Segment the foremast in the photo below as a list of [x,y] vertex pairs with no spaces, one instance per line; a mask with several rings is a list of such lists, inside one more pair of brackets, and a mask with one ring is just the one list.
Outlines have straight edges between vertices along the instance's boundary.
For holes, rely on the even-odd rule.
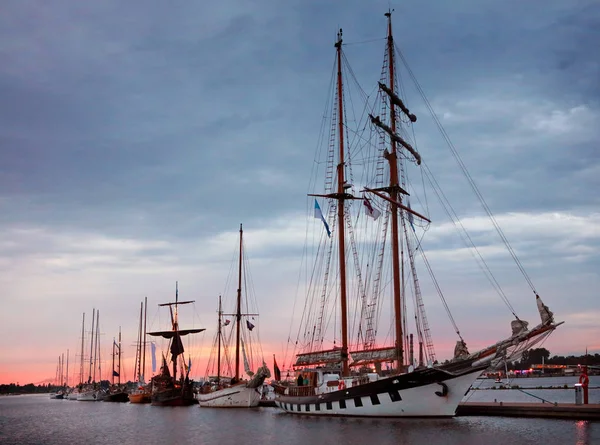
[[236,309],[236,333],[235,366],[235,378],[236,382],[239,381],[240,352],[241,324],[241,303],[242,281],[242,265],[243,231],[242,224],[240,224],[239,235],[239,251],[238,274],[237,302]]

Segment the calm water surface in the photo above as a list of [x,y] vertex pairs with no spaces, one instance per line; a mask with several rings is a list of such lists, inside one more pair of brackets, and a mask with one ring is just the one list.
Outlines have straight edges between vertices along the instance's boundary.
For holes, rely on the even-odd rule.
[[[341,445],[360,444],[395,445],[412,444],[427,445],[446,444],[450,445],[509,444],[527,445],[553,444],[600,445],[600,422],[488,417],[460,417],[449,419],[367,419],[321,418],[283,414],[274,408],[224,410],[192,407],[165,408],[140,405],[51,400],[48,395],[0,396],[0,443],[5,444],[175,444],[239,444]],[[492,400],[501,394],[510,401],[513,391],[482,390],[473,392],[472,398]],[[572,390],[543,390],[567,402],[572,402],[574,398]],[[590,402],[600,402],[600,392],[596,392],[597,400],[590,396]],[[536,401],[530,398],[524,401]]]

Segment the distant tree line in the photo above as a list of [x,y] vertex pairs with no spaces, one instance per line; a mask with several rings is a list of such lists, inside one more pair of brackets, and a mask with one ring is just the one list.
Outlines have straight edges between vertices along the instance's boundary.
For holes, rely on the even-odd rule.
[[600,365],[600,353],[577,356],[561,356],[557,355],[550,357],[550,351],[545,348],[535,348],[524,351],[520,361],[510,362],[507,364],[508,370],[520,370],[529,369],[534,364],[542,364],[542,362],[546,364],[563,365],[569,365],[573,366],[582,365]]

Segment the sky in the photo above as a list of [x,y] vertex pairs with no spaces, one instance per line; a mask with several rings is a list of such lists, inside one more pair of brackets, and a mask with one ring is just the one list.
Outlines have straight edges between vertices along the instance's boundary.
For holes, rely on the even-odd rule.
[[[542,345],[556,355],[600,352],[600,274],[600,126],[600,2],[596,0],[468,0],[342,1],[181,1],[175,6],[152,0],[95,2],[6,0],[0,18],[0,366],[0,383],[45,381],[54,377],[59,354],[79,354],[82,312],[89,323],[93,307],[99,309],[104,356],[121,326],[128,369],[135,353],[140,302],[147,296],[149,329],[159,327],[158,303],[171,300],[178,280],[181,298],[197,301],[181,323],[208,328],[198,341],[198,351],[208,351],[214,332],[217,297],[225,289],[239,226],[243,222],[259,310],[262,348],[268,364],[275,353],[283,363],[298,289],[298,272],[304,237],[307,186],[331,75],[336,31],[343,27],[346,54],[362,83],[378,81],[386,25],[383,13],[394,7],[395,40],[547,306],[565,323]],[[478,273],[468,253],[448,235],[453,229],[447,221],[434,221],[428,236],[431,259],[468,345],[482,347],[508,335],[511,317]],[[416,124],[420,151],[448,195],[454,197],[464,225],[487,245],[483,249],[517,312],[536,325],[538,317],[532,293],[491,228],[447,151],[442,151],[431,124]],[[439,356],[450,358],[455,339],[441,309],[428,313]],[[410,107],[420,116],[427,112],[416,100]],[[203,376],[203,357],[193,371]]]

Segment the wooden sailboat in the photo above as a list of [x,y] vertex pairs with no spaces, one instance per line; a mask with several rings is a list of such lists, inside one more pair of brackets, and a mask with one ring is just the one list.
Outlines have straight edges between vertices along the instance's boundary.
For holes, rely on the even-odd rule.
[[[178,306],[192,303],[195,301],[186,301],[180,302],[178,299],[178,287],[176,283],[176,289],[175,302],[159,304],[162,307],[169,307],[171,319],[171,330],[167,331],[163,331],[149,332],[148,335],[154,336],[158,336],[169,339],[169,351],[171,355],[172,369],[172,374],[169,368],[166,357],[163,355],[161,370],[160,374],[152,378],[152,387],[151,404],[155,406],[186,406],[196,403],[193,391],[193,382],[189,377],[189,368],[185,363],[184,352],[184,348],[181,337],[190,334],[199,333],[206,329],[189,329],[183,330],[179,329],[178,318]],[[178,380],[177,376],[177,369],[180,362],[183,368],[186,368],[185,375],[181,374]]]
[[[512,336],[471,355],[457,327],[458,340],[454,358],[443,364],[437,362],[416,273],[414,256],[422,251],[419,238],[415,244],[414,224],[431,222],[426,216],[412,209],[408,200],[407,170],[410,164],[422,165],[421,155],[408,140],[411,126],[417,120],[400,98],[395,63],[396,56],[390,10],[387,14],[387,34],[382,75],[378,87],[379,105],[366,104],[362,111],[366,121],[358,123],[354,133],[346,119],[343,42],[341,29],[336,44],[335,105],[331,111],[331,137],[323,139],[330,145],[325,152],[325,192],[309,194],[314,198],[314,214],[322,234],[314,268],[310,271],[312,284],[322,275],[324,284],[309,286],[303,321],[295,345],[300,345],[293,368],[295,374],[292,381],[274,383],[276,405],[287,413],[312,415],[407,417],[453,416],[459,403],[477,377],[487,368],[499,360],[514,359],[524,350],[544,338],[559,325],[536,293],[536,299],[542,322],[530,331],[526,322],[518,318],[512,322]],[[383,346],[378,344],[377,323],[381,316],[382,299],[387,281],[394,311],[389,330],[392,341]],[[412,333],[408,334],[406,292],[412,286],[418,347],[418,361],[414,354]],[[369,218],[349,216],[357,200]],[[358,250],[358,228],[365,233],[362,246],[372,252],[361,256]],[[358,193],[350,179],[363,177],[368,184]],[[316,198],[326,199],[330,204],[329,211],[323,214]],[[359,146],[347,148],[348,133],[353,134]],[[357,152],[361,162],[355,171],[350,155]],[[355,266],[356,274],[351,280],[346,268]],[[324,348],[327,338],[337,339],[330,348]],[[351,343],[350,320],[354,323],[354,339]],[[351,288],[357,301],[349,304]],[[405,269],[412,278],[412,283],[407,283]],[[337,313],[334,324],[329,309]],[[368,262],[369,268],[361,267],[361,260]],[[370,134],[361,134],[361,127]]]
[[[105,402],[117,402],[124,403],[130,400],[125,387],[121,383],[121,328],[119,328],[119,340],[118,345],[113,338],[112,357],[112,369],[111,386],[104,399]],[[115,355],[117,357],[117,361],[115,364]],[[117,381],[115,385],[115,377],[117,377]]]
[[[219,296],[218,327],[216,339],[216,349],[217,355],[216,359],[217,373],[216,377],[208,379],[198,395],[198,400],[200,407],[239,408],[248,408],[258,406],[261,396],[259,389],[266,378],[270,377],[270,372],[264,363],[254,373],[249,367],[244,344],[250,345],[251,332],[255,326],[247,319],[242,324],[242,317],[251,315],[255,316],[259,314],[242,314],[243,303],[242,298],[246,295],[242,293],[243,279],[243,228],[240,224],[239,237],[238,286],[235,313],[229,315],[235,318],[235,367],[233,376],[227,377],[222,376],[223,340],[223,330],[221,298]],[[251,379],[246,380],[241,377],[240,368],[240,359],[241,355],[244,362],[245,371]]]
[[[129,393],[129,399],[130,403],[151,403],[151,387],[145,381],[145,377],[146,367],[145,363],[146,351],[146,332],[147,310],[147,297],[145,301],[141,303],[138,334],[138,340],[136,354],[136,361],[135,365],[136,371],[137,388]],[[143,328],[142,325],[142,312],[143,314]]]

